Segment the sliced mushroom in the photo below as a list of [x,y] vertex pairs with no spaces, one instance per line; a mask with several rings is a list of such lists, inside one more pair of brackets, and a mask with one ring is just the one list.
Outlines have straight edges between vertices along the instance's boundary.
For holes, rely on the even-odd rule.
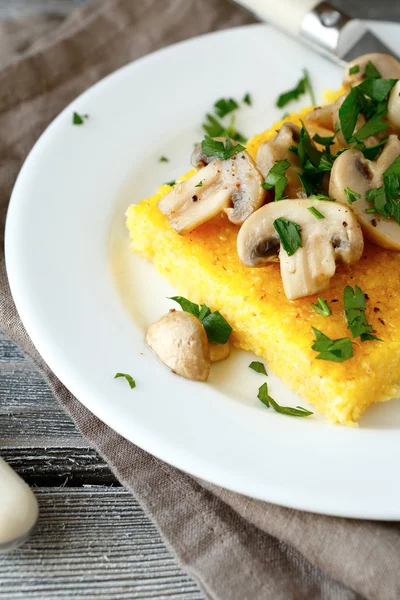
[[[382,53],[369,53],[361,56],[348,63],[345,69],[343,80],[344,87],[348,88],[356,85],[365,79],[365,72],[368,61],[373,64],[384,79],[391,78],[400,79],[400,62],[390,55]],[[359,66],[359,70],[356,74],[350,74],[351,67]]]
[[387,120],[394,129],[400,130],[400,81],[398,81],[392,89],[389,96]]
[[[201,169],[212,161],[215,157],[206,156],[203,152],[202,147],[202,143],[196,145],[192,153],[191,158],[191,163],[193,167],[197,169]],[[225,142],[227,139],[223,137],[217,137],[212,139],[216,140],[214,141]],[[232,144],[234,147],[237,143],[235,140],[231,139]]]
[[334,109],[334,104],[331,104],[323,106],[317,107],[306,115],[305,120],[307,124],[316,126],[321,127],[330,131],[333,132],[335,128],[334,115],[333,113]]
[[215,342],[210,342],[209,344],[210,358],[212,363],[221,361],[226,359],[230,357],[231,351],[231,343],[228,339],[228,342],[224,344],[220,344]]
[[358,219],[366,235],[370,240],[383,247],[389,249],[400,250],[400,225],[392,218],[386,218],[378,213],[366,213],[366,209],[370,209],[374,206],[366,200],[366,193],[371,189],[382,186],[384,173],[391,164],[400,154],[400,142],[396,135],[391,135],[383,150],[376,161],[367,160],[359,150],[349,149],[337,158],[332,168],[329,193],[335,199],[343,204],[348,204],[345,188],[349,188],[356,193],[361,194],[361,198],[352,203],[350,207]]
[[227,160],[223,160],[214,158],[208,165],[202,168],[189,179],[180,183],[168,194],[159,201],[158,207],[162,213],[168,217],[173,228],[179,233],[184,235],[212,218],[224,209],[230,221],[236,224],[241,224],[253,211],[258,209],[267,198],[267,192],[261,186],[263,179],[253,160],[247,152],[242,151]]
[[[279,257],[283,285],[287,299],[292,300],[324,291],[329,287],[330,280],[335,272],[337,259],[349,265],[357,262],[361,257],[363,249],[363,238],[360,226],[350,209],[338,203],[330,202],[292,199],[266,205],[248,218],[239,231],[237,245],[239,257],[243,264],[250,267],[262,267]],[[284,218],[300,226],[302,247],[298,248],[290,257],[280,243],[279,237],[274,227],[274,221],[279,218]],[[325,218],[317,219],[307,208],[315,207]]]
[[209,375],[210,367],[210,355],[208,341],[204,327],[196,317],[186,312],[172,310],[149,326],[146,336],[146,342],[160,360],[174,372],[188,379],[200,381],[206,381]]
[[302,172],[299,159],[297,154],[289,150],[290,146],[297,145],[300,139],[300,128],[292,123],[286,122],[281,128],[273,140],[269,140],[261,144],[258,150],[256,158],[256,165],[265,178],[276,162],[282,160],[288,160],[292,165],[286,170],[285,175],[288,181],[284,194],[290,197],[305,197],[305,193],[297,174]]

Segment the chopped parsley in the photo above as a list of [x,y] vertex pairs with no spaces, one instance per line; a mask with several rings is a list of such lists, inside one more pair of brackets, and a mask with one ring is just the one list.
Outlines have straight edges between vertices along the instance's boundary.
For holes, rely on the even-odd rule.
[[202,127],[208,135],[213,138],[218,137],[224,137],[227,135],[232,139],[244,143],[246,142],[246,138],[239,132],[235,128],[233,119],[230,124],[226,127],[211,114],[206,114],[206,123],[203,123]]
[[221,159],[226,160],[230,158],[239,152],[244,151],[245,147],[238,143],[234,146],[230,138],[227,134],[226,137],[225,146],[224,142],[215,140],[208,136],[205,137],[201,144],[202,150],[205,156],[210,157],[216,157]]
[[325,216],[321,214],[321,212],[317,210],[314,206],[309,206],[311,207],[308,207],[309,212],[313,214],[317,219],[324,219],[325,217]]
[[312,349],[320,353],[316,357],[316,359],[325,360],[336,362],[343,362],[349,359],[353,356],[353,348],[351,339],[349,337],[332,340],[316,328],[312,327],[312,330],[316,338],[312,346]]
[[214,103],[214,108],[216,113],[218,117],[222,118],[239,107],[238,103],[232,98],[226,99],[222,98]]
[[292,416],[305,418],[313,414],[312,412],[300,406],[295,407],[297,408],[280,406],[268,393],[268,386],[266,382],[260,386],[257,397],[268,408],[272,407],[278,413],[287,415]]
[[170,181],[165,183],[164,185],[175,186],[177,182],[175,181],[177,180],[172,180]]
[[325,317],[327,317],[331,315],[331,310],[327,302],[327,301],[320,297],[318,297],[317,302],[318,303],[312,303],[311,305],[315,311],[316,312],[321,315]]
[[392,216],[400,225],[400,156],[398,156],[392,163],[385,172],[383,177],[384,185],[367,191],[366,198],[367,201],[373,203],[374,210],[387,218]]
[[299,247],[302,247],[300,231],[302,230],[299,225],[295,223],[284,218],[279,218],[274,220],[273,225],[280,239],[281,244],[284,249],[289,256],[293,255]]
[[368,61],[367,66],[366,64],[365,74],[366,78],[381,78],[381,76],[380,72],[379,72],[371,61]]
[[202,187],[203,185],[203,181],[202,179],[199,183],[194,186],[195,187]]
[[278,98],[276,103],[277,107],[282,108],[290,102],[298,99],[299,97],[307,92],[310,94],[312,104],[315,105],[316,101],[314,93],[308,73],[305,68],[303,71],[303,76],[294,88],[288,91],[281,94]]
[[191,314],[198,318],[204,327],[209,341],[224,344],[228,342],[232,329],[232,328],[224,318],[219,311],[212,312],[207,305],[203,304],[200,306],[181,296],[168,298],[173,300],[181,306],[182,310]]
[[159,162],[169,162],[169,159],[166,157],[165,156],[161,156],[159,159]]
[[344,309],[349,328],[353,337],[359,336],[362,342],[369,340],[381,340],[372,334],[373,328],[367,321],[365,313],[366,309],[366,297],[362,290],[356,285],[354,289],[350,286],[346,286],[344,290]]
[[334,139],[336,136],[336,131],[332,136],[324,137],[320,136],[317,132],[312,139],[317,143],[321,145],[326,147],[328,149],[331,144],[333,144]]
[[258,361],[254,361],[250,363],[249,368],[255,371],[256,372],[267,376],[268,375],[264,364],[262,362]]
[[361,141],[354,145],[353,148],[360,150],[364,155],[365,158],[372,161],[375,160],[378,155],[389,138],[385,138],[378,143],[374,145],[370,146],[366,146],[365,143]]
[[252,106],[252,99],[249,93],[246,93],[243,98],[242,102],[245,103],[250,106],[251,104]]
[[348,203],[351,204],[355,202],[357,200],[361,198],[361,194],[358,193],[352,190],[348,187],[345,187],[344,189]]
[[76,112],[73,112],[73,116],[72,121],[73,125],[81,125],[85,123],[83,122],[89,118],[89,115],[85,114],[86,115],[81,115]]
[[397,79],[374,79],[370,78],[365,80],[357,86],[357,89],[361,91],[365,95],[377,102],[382,102],[387,97],[394,86],[397,82]]
[[337,201],[333,198],[325,194],[321,194],[323,193],[319,194],[313,194],[312,193],[311,198],[323,201],[335,202]]
[[349,75],[353,75],[358,73],[360,72],[360,68],[359,65],[353,65],[349,70]]
[[290,163],[286,160],[278,160],[273,166],[268,173],[268,174],[261,186],[265,189],[269,190],[270,189],[275,188],[275,201],[278,201],[282,199],[284,191],[288,181],[285,175],[286,170],[290,167]]
[[131,375],[124,373],[117,373],[114,377],[114,379],[121,378],[125,378],[129,385],[131,389],[134,389],[136,386],[135,380],[133,379]]

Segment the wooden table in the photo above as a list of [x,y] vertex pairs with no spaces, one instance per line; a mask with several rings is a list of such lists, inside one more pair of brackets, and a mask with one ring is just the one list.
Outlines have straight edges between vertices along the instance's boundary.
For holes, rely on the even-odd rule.
[[[193,581],[183,573],[161,539],[154,526],[145,515],[135,499],[119,485],[102,459],[91,449],[59,406],[41,376],[30,361],[0,331],[0,453],[35,490],[40,506],[41,514],[39,524],[32,538],[20,549],[8,555],[0,556],[0,600],[36,598],[42,600],[59,598],[78,599],[137,599],[202,600],[204,596]],[[0,0],[0,19],[44,9],[65,13],[84,0]],[[335,4],[361,16],[373,18],[399,18],[397,3],[390,0],[369,3],[359,0],[336,0]]]

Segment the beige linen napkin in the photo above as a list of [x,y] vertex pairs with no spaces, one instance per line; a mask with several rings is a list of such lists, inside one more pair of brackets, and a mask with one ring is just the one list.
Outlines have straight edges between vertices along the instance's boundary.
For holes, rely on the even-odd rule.
[[[314,599],[351,600],[363,598],[378,600],[397,600],[400,596],[400,527],[398,523],[376,523],[331,518],[294,511],[247,498],[195,479],[154,458],[116,434],[81,405],[57,379],[35,350],[18,316],[10,294],[2,255],[0,271],[0,326],[32,358],[47,380],[62,406],[72,417],[83,434],[108,462],[118,478],[139,500],[186,571],[196,578],[208,597],[217,600],[263,600]],[[2,237],[6,210],[13,184],[24,159],[39,135],[60,110],[78,94],[118,67],[150,51],[182,39],[206,32],[251,22],[251,18],[228,0],[101,0],[77,10],[60,25],[55,17],[30,19],[23,24],[0,24],[0,228]]]

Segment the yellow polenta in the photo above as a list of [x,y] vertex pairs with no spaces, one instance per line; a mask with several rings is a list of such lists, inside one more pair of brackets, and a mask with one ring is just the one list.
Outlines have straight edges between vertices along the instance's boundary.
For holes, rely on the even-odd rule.
[[[283,290],[279,264],[274,264],[261,268],[248,268],[241,263],[237,255],[236,242],[238,227],[229,222],[225,215],[220,215],[184,237],[179,235],[171,228],[168,219],[157,209],[157,202],[172,189],[164,184],[154,196],[130,207],[127,213],[127,226],[130,232],[132,250],[152,261],[159,272],[175,286],[181,294],[196,302],[205,302],[213,310],[218,309],[233,327],[233,340],[235,345],[265,358],[273,371],[291,388],[302,395],[331,420],[342,423],[354,423],[371,403],[400,396],[400,254],[367,243],[362,260],[350,267],[338,264],[336,273],[324,297],[332,308],[332,316],[326,318],[315,313],[311,306],[317,297],[311,296],[294,301],[288,301]],[[368,297],[366,316],[376,335],[384,341],[360,342],[358,337],[354,341],[354,357],[342,363],[335,363],[316,359],[317,353],[311,349],[314,338],[311,327],[315,327],[333,339],[350,336],[343,309],[343,291],[345,286],[358,284]],[[283,123],[279,122],[270,129],[252,138],[247,145],[248,152],[254,157],[260,144],[274,136]],[[290,122],[298,123],[308,111],[304,111],[299,115],[290,115]]]

